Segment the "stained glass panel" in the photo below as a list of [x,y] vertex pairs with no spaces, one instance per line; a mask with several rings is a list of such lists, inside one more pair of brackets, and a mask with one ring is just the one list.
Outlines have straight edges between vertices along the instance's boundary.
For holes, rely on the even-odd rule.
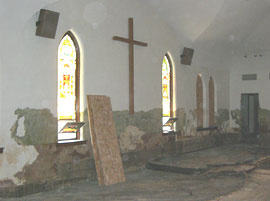
[[62,39],[58,49],[58,120],[75,120],[76,118],[75,99],[76,101],[75,90],[75,85],[76,57],[76,50],[73,42],[70,36],[69,35],[65,35],[63,39]]
[[170,91],[170,65],[167,57],[165,56],[163,60],[162,67],[162,100],[163,116],[171,117],[170,110],[170,100],[171,96]]

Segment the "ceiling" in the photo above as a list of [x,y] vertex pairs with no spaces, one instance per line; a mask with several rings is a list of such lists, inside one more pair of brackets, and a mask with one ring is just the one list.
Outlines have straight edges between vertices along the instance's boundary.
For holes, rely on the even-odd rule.
[[229,53],[241,52],[241,53],[270,51],[270,0],[207,0],[203,1],[195,0],[147,0],[146,2],[157,11],[160,16],[176,31],[180,39],[183,37],[187,38],[193,45],[208,48],[213,48],[213,50],[221,50],[226,51]]

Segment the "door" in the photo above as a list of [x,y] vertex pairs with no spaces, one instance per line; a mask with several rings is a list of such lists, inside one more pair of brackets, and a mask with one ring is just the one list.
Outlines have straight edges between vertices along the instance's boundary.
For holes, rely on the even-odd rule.
[[242,94],[241,97],[241,129],[242,135],[247,136],[256,136],[258,133],[258,116],[259,102],[259,98],[258,94]]

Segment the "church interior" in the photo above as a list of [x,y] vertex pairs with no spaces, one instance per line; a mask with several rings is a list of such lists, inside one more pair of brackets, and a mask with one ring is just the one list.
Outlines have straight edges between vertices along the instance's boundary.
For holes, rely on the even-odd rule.
[[209,0],[205,1],[189,0],[33,0],[0,0],[1,41],[0,60],[0,123],[2,130],[0,137],[0,200],[85,200],[102,201],[106,200],[171,201],[220,200],[224,201],[249,200],[268,201],[270,196],[267,187],[270,183],[270,41],[270,0]]

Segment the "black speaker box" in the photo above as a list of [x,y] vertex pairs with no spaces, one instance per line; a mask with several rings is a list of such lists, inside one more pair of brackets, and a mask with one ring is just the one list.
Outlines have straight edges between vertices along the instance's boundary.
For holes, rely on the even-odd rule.
[[194,49],[189,48],[185,47],[184,46],[183,54],[179,57],[181,57],[181,64],[187,65],[191,65],[194,52]]
[[39,20],[36,23],[37,28],[36,31],[36,35],[39,36],[49,38],[55,38],[56,31],[59,17],[60,14],[56,12],[48,10],[42,9],[41,8],[39,16]]

